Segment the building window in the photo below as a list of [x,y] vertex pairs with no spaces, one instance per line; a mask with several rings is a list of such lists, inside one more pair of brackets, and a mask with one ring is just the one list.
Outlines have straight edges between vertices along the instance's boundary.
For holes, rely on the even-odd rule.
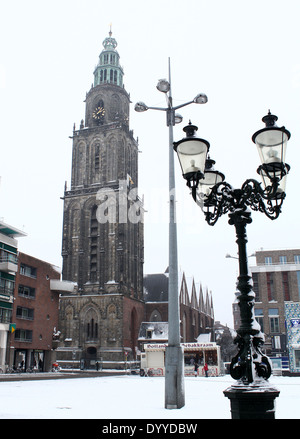
[[13,294],[15,285],[14,281],[4,278],[0,277],[0,292],[2,295],[9,296]]
[[152,335],[153,331],[152,329],[148,329],[147,331],[146,329],[146,339],[152,339]]
[[273,336],[273,341],[272,346],[273,344],[273,349],[280,350],[281,350],[281,345],[280,336],[276,335],[278,336]]
[[31,299],[34,299],[35,297],[35,289],[33,288],[22,285],[19,285],[18,290],[18,294],[19,296]]
[[92,318],[88,324],[87,322],[87,339],[89,340],[93,340],[98,338],[98,323],[95,323],[94,319]]
[[268,256],[269,257],[265,257],[265,265],[272,265],[272,257]]
[[33,267],[23,264],[21,264],[20,269],[20,274],[26,276],[33,278],[36,278],[36,273],[37,271],[35,267]]
[[279,316],[278,309],[274,308],[270,308],[272,309],[269,309],[269,317],[270,329],[270,333],[279,333]]
[[255,294],[255,300],[256,302],[260,302],[261,301],[260,298],[259,290],[258,275],[257,273],[253,273],[252,275],[253,285],[253,290]]
[[32,330],[16,329],[15,336],[15,341],[26,342],[32,342]]
[[273,273],[266,273],[267,279],[267,284],[268,300],[270,301],[275,300],[274,280],[274,278]]
[[11,252],[9,252],[3,249],[0,249],[0,262],[11,262],[15,264],[19,263],[18,262],[18,259],[16,254]]
[[300,255],[294,255],[294,261],[296,264],[300,264]]
[[299,300],[300,298],[300,271],[295,272],[297,273],[297,280],[298,288]]
[[151,313],[149,321],[152,322],[159,322],[157,321],[161,322],[162,320],[162,318],[160,312],[156,309]]
[[289,283],[288,280],[288,272],[282,272],[282,278],[283,290],[284,300],[286,301],[290,301]]
[[0,323],[7,324],[11,322],[12,310],[10,309],[4,308],[0,308]]
[[94,164],[95,166],[95,171],[99,171],[100,165],[99,150],[98,150],[95,155],[95,160]]
[[94,283],[97,279],[97,260],[98,238],[98,222],[96,214],[97,212],[97,206],[94,206],[91,213],[90,234],[90,240],[91,238],[90,245],[90,281]]
[[255,308],[255,318],[256,320],[259,324],[261,328],[261,332],[264,332],[263,317],[263,309]]
[[34,318],[34,309],[30,308],[20,307],[22,306],[17,306],[16,315],[17,318],[28,320],[33,320]]
[[279,260],[280,264],[287,264],[287,257],[285,256],[279,256]]

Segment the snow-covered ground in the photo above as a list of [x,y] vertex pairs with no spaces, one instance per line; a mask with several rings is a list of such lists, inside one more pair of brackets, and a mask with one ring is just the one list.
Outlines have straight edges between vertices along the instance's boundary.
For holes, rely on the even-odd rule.
[[[164,377],[141,377],[137,375],[119,376],[94,377],[33,381],[0,382],[0,418],[5,419],[137,419],[146,419],[150,420],[165,419],[230,419],[230,402],[223,394],[224,390],[235,382],[229,375],[218,377],[185,377],[185,395],[186,403],[184,407],[178,410],[165,410],[164,405]],[[300,377],[271,377],[270,384],[280,390],[280,395],[276,400],[276,419],[300,419]]]

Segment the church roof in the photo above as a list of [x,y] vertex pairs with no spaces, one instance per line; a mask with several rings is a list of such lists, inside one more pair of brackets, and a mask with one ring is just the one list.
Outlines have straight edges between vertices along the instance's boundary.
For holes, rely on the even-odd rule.
[[147,302],[161,302],[168,301],[168,276],[164,273],[159,273],[157,274],[149,274],[144,276],[144,300]]

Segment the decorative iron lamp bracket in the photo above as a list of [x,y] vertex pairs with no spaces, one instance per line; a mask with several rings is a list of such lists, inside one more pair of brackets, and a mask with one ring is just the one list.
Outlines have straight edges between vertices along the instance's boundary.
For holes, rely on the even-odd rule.
[[[291,134],[283,127],[278,129],[275,124],[277,117],[270,113],[262,119],[267,126],[253,135],[253,141],[257,144],[261,156],[263,156],[262,164],[257,171],[262,177],[263,185],[254,179],[247,179],[239,189],[235,189],[225,181],[224,175],[217,171],[213,170],[214,161],[207,157],[204,172],[200,168],[198,172],[189,174],[183,170],[183,177],[187,180],[187,185],[191,190],[194,201],[200,206],[204,213],[206,222],[211,226],[215,225],[221,216],[228,213],[230,225],[234,225],[236,233],[236,242],[238,246],[239,264],[239,272],[237,288],[240,293],[238,297],[238,304],[240,309],[241,323],[234,341],[238,346],[238,354],[231,360],[230,372],[232,377],[247,385],[263,378],[267,380],[271,374],[271,362],[263,353],[261,348],[264,342],[264,336],[258,323],[255,318],[254,309],[255,294],[252,287],[252,280],[248,267],[246,226],[252,222],[251,210],[261,212],[274,221],[280,215],[282,204],[285,198],[285,178],[291,168],[283,160],[284,155],[283,151]],[[178,154],[178,146],[192,138],[191,129],[195,126],[186,127],[187,139],[174,143],[174,149]]]

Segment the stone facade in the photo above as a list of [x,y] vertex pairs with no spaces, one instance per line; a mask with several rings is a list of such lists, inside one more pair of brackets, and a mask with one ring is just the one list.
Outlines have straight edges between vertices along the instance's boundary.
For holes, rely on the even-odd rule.
[[72,295],[61,295],[60,308],[60,327],[61,335],[57,351],[57,358],[64,366],[79,364],[83,367],[90,367],[101,361],[103,367],[116,367],[124,361],[125,357],[132,359],[136,356],[138,329],[144,316],[143,287],[143,206],[137,192],[138,180],[138,144],[129,128],[129,111],[130,97],[123,87],[123,71],[119,64],[119,56],[116,50],[116,41],[111,37],[111,33],[103,42],[104,49],[99,56],[99,63],[94,73],[94,85],[86,96],[85,122],[81,121],[79,131],[74,125],[73,142],[71,188],[65,187],[62,249],[63,263],[62,275],[64,280],[76,282],[77,287]]

